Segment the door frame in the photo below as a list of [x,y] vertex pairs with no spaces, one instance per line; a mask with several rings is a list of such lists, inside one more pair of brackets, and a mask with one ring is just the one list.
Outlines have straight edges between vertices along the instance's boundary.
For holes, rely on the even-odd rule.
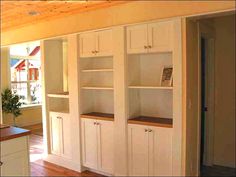
[[197,143],[198,145],[197,150],[198,156],[197,154],[198,162],[198,174],[200,174],[200,166],[201,168],[200,160],[201,150],[200,152],[201,146],[201,114],[202,102],[201,97],[202,93],[201,86],[202,86],[201,81],[202,80],[201,76],[202,72],[201,64],[201,38],[207,39],[206,40],[206,46],[207,50],[206,55],[207,77],[207,79],[208,83],[206,93],[207,91],[207,96],[206,100],[208,109],[206,117],[207,117],[205,124],[206,126],[205,132],[204,150],[205,148],[206,152],[204,155],[203,164],[207,166],[212,166],[214,157],[213,158],[214,148],[214,125],[215,103],[215,59],[214,53],[215,43],[215,32],[214,28],[208,25],[201,22],[198,22],[198,54],[199,52],[198,59],[198,91],[199,89],[198,98],[198,123],[197,128],[198,134]]

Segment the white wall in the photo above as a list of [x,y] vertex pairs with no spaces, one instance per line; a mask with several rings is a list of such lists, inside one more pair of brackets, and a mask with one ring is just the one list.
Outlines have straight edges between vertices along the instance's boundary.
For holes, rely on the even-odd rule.
[[235,18],[232,14],[231,16],[227,16],[214,19],[216,35],[215,46],[215,115],[214,122],[215,120],[214,129],[214,164],[217,165],[232,167],[235,167],[235,111],[236,107],[235,102]]

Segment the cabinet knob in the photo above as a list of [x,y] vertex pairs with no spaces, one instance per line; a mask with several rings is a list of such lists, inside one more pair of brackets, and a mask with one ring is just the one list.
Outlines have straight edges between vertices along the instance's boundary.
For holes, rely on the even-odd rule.
[[57,115],[57,119],[62,119],[62,117],[58,116]]
[[94,122],[94,126],[95,125],[98,123]]
[[150,130],[149,128],[148,132],[152,132],[151,128]]
[[145,128],[145,132],[148,132],[147,128],[146,130]]
[[147,49],[149,47],[145,46],[144,45],[144,49]]
[[94,54],[95,52],[96,51],[92,51],[90,52]]
[[98,53],[100,51],[96,51],[95,49],[95,53]]
[[99,125],[101,124],[97,122],[97,125]]
[[0,161],[0,166],[4,165],[2,164],[4,163]]
[[148,48],[152,48],[152,46],[150,45],[148,45]]

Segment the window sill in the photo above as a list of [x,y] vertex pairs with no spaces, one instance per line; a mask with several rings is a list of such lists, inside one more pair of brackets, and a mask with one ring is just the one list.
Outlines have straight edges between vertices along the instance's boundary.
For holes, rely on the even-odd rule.
[[24,105],[19,108],[22,110],[35,109],[41,108],[42,106],[42,104],[34,104],[30,105]]

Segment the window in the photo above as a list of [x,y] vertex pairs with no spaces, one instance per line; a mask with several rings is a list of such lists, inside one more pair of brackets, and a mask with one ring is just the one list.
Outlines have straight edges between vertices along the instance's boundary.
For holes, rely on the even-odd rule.
[[[37,104],[41,104],[42,100],[41,85],[41,72],[40,53],[39,55],[40,47],[37,45],[29,45],[28,43],[27,47],[23,46],[16,46],[11,48],[10,51],[10,62],[11,70],[10,68],[11,76],[11,88],[13,92],[19,95],[21,99],[19,100],[22,102],[23,106]],[[26,53],[24,52],[27,51]]]

